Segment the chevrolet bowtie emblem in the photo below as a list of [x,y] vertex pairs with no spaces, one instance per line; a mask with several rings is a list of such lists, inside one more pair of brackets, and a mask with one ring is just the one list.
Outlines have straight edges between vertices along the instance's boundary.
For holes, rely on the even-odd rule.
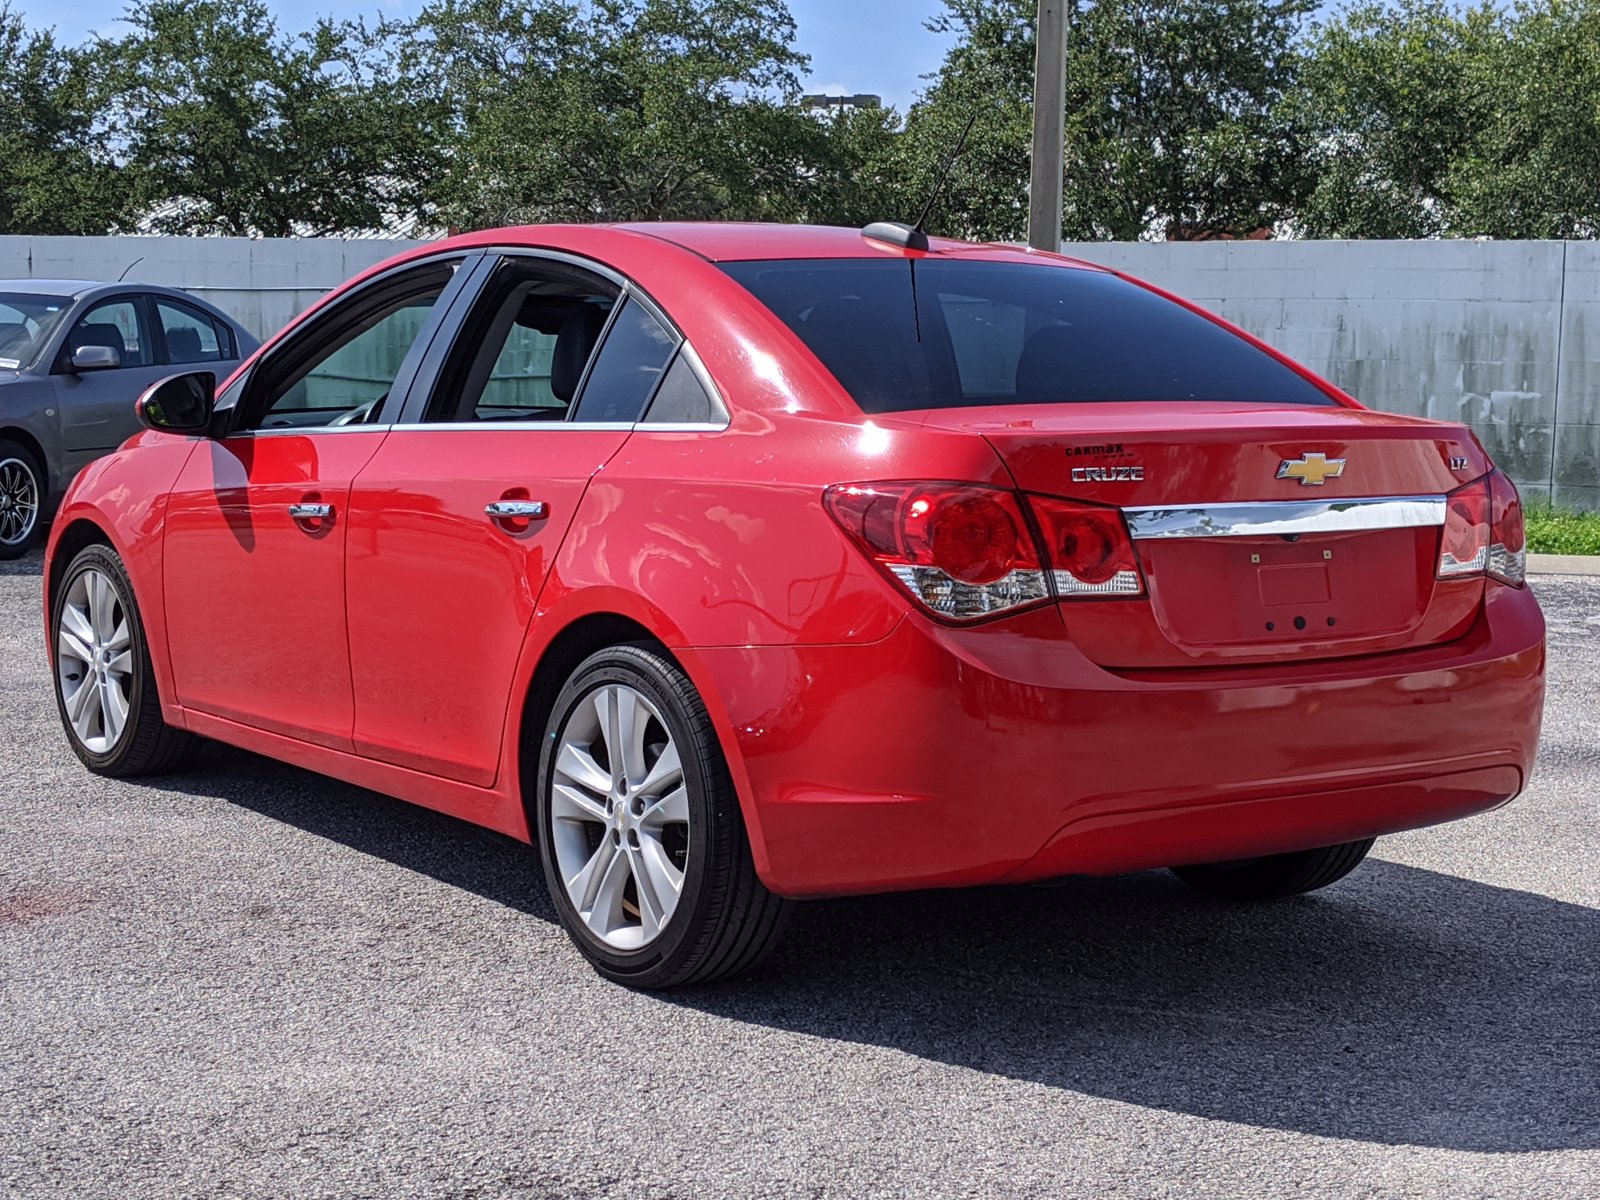
[[1346,459],[1328,459],[1323,452],[1307,453],[1297,460],[1283,460],[1276,475],[1280,479],[1297,479],[1303,485],[1321,486],[1330,478],[1338,478],[1346,466]]

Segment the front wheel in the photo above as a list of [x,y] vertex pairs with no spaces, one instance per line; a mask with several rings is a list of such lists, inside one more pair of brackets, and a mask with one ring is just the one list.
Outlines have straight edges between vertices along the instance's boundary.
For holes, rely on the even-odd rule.
[[1172,871],[1179,879],[1206,894],[1229,900],[1263,900],[1283,898],[1320,889],[1346,876],[1364,859],[1376,839],[1368,839],[1308,850],[1227,862],[1174,867]]
[[93,773],[115,777],[161,774],[176,768],[190,755],[196,742],[192,734],[168,725],[163,717],[142,621],[121,558],[108,546],[97,544],[86,547],[70,562],[63,576],[53,619],[56,696],[62,721],[73,751]]
[[552,709],[540,757],[535,823],[546,880],[559,919],[575,944],[603,976],[633,987],[662,988],[710,982],[750,969],[777,943],[790,905],[767,890],[757,878],[737,797],[708,712],[684,672],[654,646],[626,643],[594,653],[574,671]]
[[35,541],[41,525],[46,488],[43,468],[25,448],[8,439],[0,439],[0,561],[16,559],[28,551]]

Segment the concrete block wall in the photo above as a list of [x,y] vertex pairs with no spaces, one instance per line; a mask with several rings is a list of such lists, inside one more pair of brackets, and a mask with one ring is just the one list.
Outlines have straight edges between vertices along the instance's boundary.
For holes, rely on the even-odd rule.
[[1322,374],[1375,409],[1466,421],[1526,493],[1580,508],[1600,509],[1600,242],[1322,241],[1318,242],[1080,243],[1064,246],[1066,253],[1137,275],[1216,311]]
[[227,312],[260,337],[269,336],[335,285],[415,243],[386,240],[134,237],[50,237],[0,236],[0,278],[52,278],[116,280],[126,272],[127,280],[183,287]]
[[[1065,252],[1141,276],[1213,309],[1315,369],[1376,409],[1467,421],[1527,494],[1600,511],[1600,242],[1325,241],[1319,242],[1093,243],[1067,245]],[[230,312],[258,334],[267,336],[337,283],[413,243],[327,239],[56,238],[0,236],[0,277],[126,278],[185,287]]]

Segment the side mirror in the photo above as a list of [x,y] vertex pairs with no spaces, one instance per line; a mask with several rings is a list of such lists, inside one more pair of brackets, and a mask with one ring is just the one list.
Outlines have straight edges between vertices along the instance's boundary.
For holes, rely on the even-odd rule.
[[215,398],[216,376],[211,372],[191,372],[171,376],[154,384],[142,393],[136,403],[135,410],[142,424],[154,431],[187,434],[203,434],[209,431]]
[[121,355],[114,347],[99,345],[78,346],[70,355],[69,362],[71,369],[76,372],[94,371],[121,368]]

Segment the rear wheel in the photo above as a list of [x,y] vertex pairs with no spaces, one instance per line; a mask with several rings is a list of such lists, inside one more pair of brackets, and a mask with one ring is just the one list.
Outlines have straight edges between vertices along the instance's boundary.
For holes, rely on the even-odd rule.
[[96,544],[85,548],[67,565],[53,618],[56,694],[62,721],[72,748],[91,771],[105,776],[122,777],[164,773],[175,769],[190,755],[197,741],[191,734],[168,725],[163,718],[144,630],[122,561],[110,547]]
[[44,471],[28,450],[10,439],[0,439],[0,560],[10,560],[22,556],[35,542],[41,523],[45,492]]
[[1335,882],[1351,872],[1365,857],[1376,839],[1369,839],[1308,850],[1227,862],[1176,867],[1171,870],[1181,880],[1200,891],[1216,897],[1233,900],[1260,900],[1275,899],[1313,891]]
[[788,916],[789,903],[767,891],[756,876],[740,808],[710,717],[688,678],[669,658],[650,645],[626,644],[599,651],[578,666],[557,698],[542,746],[535,818],[544,870],[554,906],[571,939],[604,976],[633,987],[662,988],[709,982],[750,969],[776,944]]

